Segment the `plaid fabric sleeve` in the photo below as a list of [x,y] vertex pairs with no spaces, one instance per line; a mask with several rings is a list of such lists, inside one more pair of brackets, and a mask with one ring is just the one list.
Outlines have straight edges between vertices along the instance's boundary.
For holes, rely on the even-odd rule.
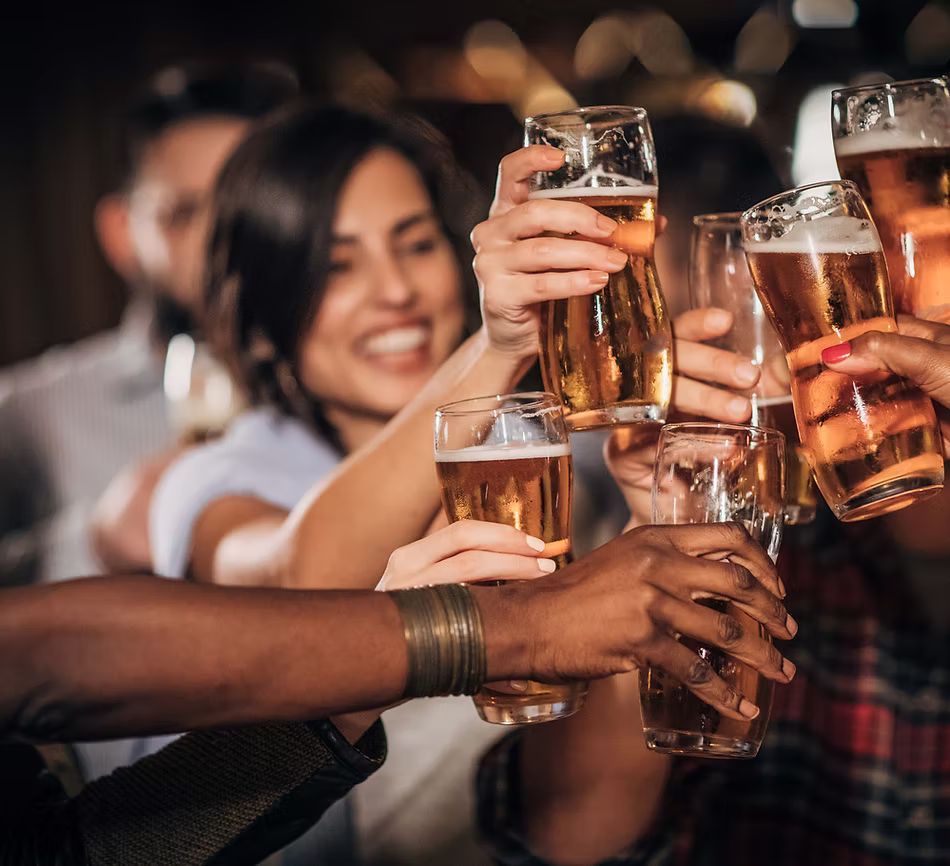
[[[479,833],[497,863],[506,866],[551,866],[550,862],[534,854],[528,847],[523,835],[520,771],[520,735],[515,733],[502,739],[482,758],[477,779]],[[665,807],[660,808],[658,820],[648,833],[631,848],[599,863],[598,866],[679,866],[683,840],[674,821],[669,817],[679,812]],[[676,798],[673,789],[678,787],[680,774],[677,766],[664,799],[665,803]]]

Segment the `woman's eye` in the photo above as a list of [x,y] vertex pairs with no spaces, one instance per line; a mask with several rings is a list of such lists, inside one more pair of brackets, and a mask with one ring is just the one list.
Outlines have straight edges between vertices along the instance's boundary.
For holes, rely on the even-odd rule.
[[330,274],[336,274],[348,271],[352,267],[351,262],[347,261],[331,261],[328,269]]
[[412,243],[407,245],[406,250],[407,253],[412,255],[425,254],[433,251],[436,247],[436,240],[429,238]]

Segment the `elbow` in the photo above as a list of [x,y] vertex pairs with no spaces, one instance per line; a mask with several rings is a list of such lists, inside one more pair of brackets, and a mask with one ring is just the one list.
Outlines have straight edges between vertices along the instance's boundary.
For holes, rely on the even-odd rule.
[[4,732],[5,736],[37,743],[65,742],[76,738],[82,712],[76,697],[68,695],[62,686],[52,681],[34,685],[23,698],[9,718]]

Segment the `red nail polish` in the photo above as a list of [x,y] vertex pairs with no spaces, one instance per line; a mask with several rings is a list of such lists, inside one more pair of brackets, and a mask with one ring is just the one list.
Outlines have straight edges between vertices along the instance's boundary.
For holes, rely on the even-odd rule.
[[837,345],[831,346],[823,350],[821,354],[821,360],[823,364],[830,364],[839,363],[849,357],[852,353],[852,349],[850,341],[846,341]]

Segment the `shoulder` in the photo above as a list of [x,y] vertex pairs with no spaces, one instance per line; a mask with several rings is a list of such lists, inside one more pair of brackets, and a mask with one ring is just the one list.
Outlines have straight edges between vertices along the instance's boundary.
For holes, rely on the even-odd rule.
[[159,482],[152,501],[149,518],[153,566],[157,573],[169,576],[183,576],[194,523],[209,505],[225,496],[249,496],[290,511],[313,485],[330,472],[340,460],[331,447],[298,421],[262,408],[243,413],[220,440],[189,450],[168,468]]

